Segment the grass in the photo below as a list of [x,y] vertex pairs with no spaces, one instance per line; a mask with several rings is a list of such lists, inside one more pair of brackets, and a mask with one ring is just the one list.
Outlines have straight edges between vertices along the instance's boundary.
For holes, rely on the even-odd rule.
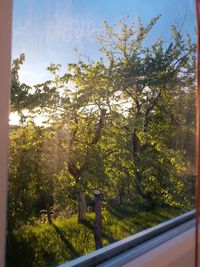
[[[10,267],[26,266],[33,267],[54,267],[61,263],[69,261],[79,256],[86,254],[95,250],[94,237],[93,238],[94,220],[94,213],[89,213],[86,222],[83,224],[78,224],[76,216],[64,220],[62,219],[54,221],[52,225],[37,223],[32,226],[25,226],[17,231],[13,232],[8,238],[7,247],[7,266]],[[134,234],[178,215],[184,211],[170,207],[160,208],[153,211],[143,210],[130,203],[126,203],[122,205],[109,206],[102,211],[103,217],[103,242],[104,246]]]

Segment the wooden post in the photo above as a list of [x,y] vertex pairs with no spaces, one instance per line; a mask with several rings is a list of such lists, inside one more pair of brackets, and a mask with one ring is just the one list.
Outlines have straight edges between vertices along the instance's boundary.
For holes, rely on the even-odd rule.
[[102,240],[102,220],[101,207],[101,203],[100,199],[101,195],[100,191],[96,190],[94,190],[95,202],[95,217],[94,234],[95,244],[96,250],[101,248],[103,247]]

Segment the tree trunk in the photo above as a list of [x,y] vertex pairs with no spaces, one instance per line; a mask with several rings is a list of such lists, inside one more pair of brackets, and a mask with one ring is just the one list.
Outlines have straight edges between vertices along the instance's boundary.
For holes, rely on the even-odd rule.
[[45,196],[45,200],[46,212],[49,225],[50,224],[52,224],[51,212],[52,200],[51,196],[50,195],[46,193]]
[[87,206],[85,193],[81,192],[79,196],[79,202],[78,217],[78,223],[83,223],[86,219]]
[[51,224],[52,224],[51,213],[50,204],[48,203],[47,202],[46,207],[47,215],[48,223]]
[[133,157],[134,169],[136,181],[136,189],[139,195],[143,198],[145,197],[143,192],[141,188],[142,178],[142,176],[137,170],[138,161],[137,163],[138,146],[139,145],[138,143],[139,141],[137,135],[136,129],[135,128],[132,134],[132,153]]
[[119,204],[122,205],[123,204],[123,200],[124,192],[123,188],[121,187],[119,191]]
[[101,207],[101,203],[100,199],[101,193],[97,190],[94,191],[95,199],[95,219],[94,234],[95,244],[96,250],[101,248],[103,247],[102,240],[102,220]]

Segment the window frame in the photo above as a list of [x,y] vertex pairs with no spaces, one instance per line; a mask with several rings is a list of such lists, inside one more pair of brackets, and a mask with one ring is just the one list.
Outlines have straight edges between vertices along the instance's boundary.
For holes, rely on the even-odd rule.
[[[11,66],[11,53],[12,19],[12,8],[13,0],[0,0],[0,48],[1,46],[0,55],[0,86],[1,90],[0,103],[0,242],[0,266],[5,266],[5,247],[6,219],[7,193],[8,167],[8,137],[9,129],[8,125],[9,119],[10,86]],[[199,140],[200,132],[200,117],[198,114],[197,125],[197,175],[197,210],[196,223],[197,230],[196,239],[198,243],[198,222],[200,214],[199,209],[200,211],[200,161],[198,156],[200,155],[200,144]],[[200,108],[200,71],[199,67],[197,69],[197,115]],[[197,39],[197,50],[200,44],[200,36]],[[197,19],[197,29],[199,30],[200,25],[198,25],[199,20]],[[196,0],[196,5],[199,4],[200,7],[200,0]],[[197,66],[200,65],[200,58],[197,62]],[[197,8],[197,16],[198,18],[198,6]],[[200,35],[198,31],[198,36]]]
[[0,94],[1,92],[0,101],[0,266],[5,266],[5,248],[6,218],[7,194],[7,185],[8,147],[8,130],[9,112],[10,90],[11,61],[11,41],[12,19],[12,0],[0,0],[0,48],[1,46],[0,55]]

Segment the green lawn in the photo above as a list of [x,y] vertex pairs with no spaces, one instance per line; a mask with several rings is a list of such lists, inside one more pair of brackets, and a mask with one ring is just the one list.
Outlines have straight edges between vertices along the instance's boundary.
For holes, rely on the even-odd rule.
[[[86,223],[84,225],[78,224],[76,216],[70,218],[65,220],[62,219],[54,221],[52,225],[46,224],[36,223],[32,226],[28,225],[15,232],[9,237],[7,247],[7,266],[12,267],[26,267],[24,266],[35,267],[52,267],[80,256],[95,250],[93,233],[94,223],[94,213],[89,213]],[[123,205],[108,206],[108,208],[103,208],[103,243],[105,246],[109,244],[134,234],[178,215],[185,212],[171,207],[160,208],[153,211],[143,210],[130,203],[126,203]]]

